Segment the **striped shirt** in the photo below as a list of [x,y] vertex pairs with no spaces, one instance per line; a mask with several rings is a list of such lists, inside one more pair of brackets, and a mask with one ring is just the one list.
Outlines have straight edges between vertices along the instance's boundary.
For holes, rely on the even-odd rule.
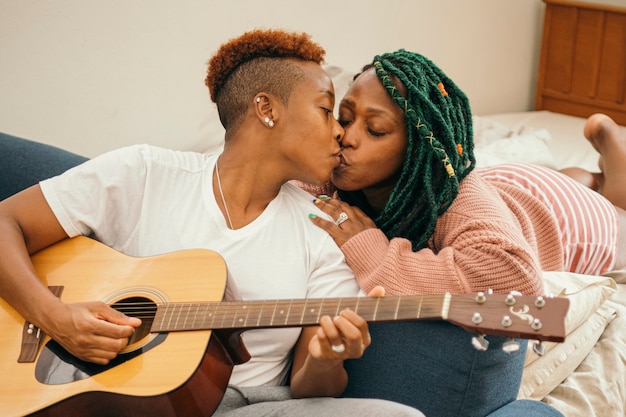
[[515,163],[485,167],[475,171],[489,183],[505,183],[525,190],[544,204],[552,213],[560,229],[565,259],[565,270],[576,273],[596,275],[610,271],[615,263],[619,230],[619,221],[617,212],[612,204],[600,194],[582,185],[569,177],[551,169],[535,165]]

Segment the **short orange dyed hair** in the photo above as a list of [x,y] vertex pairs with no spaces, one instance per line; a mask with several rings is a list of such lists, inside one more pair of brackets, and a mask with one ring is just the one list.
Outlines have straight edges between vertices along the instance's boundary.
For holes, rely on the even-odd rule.
[[302,78],[302,71],[290,60],[302,60],[322,64],[326,51],[318,44],[312,41],[307,33],[295,33],[277,29],[259,30],[248,32],[223,44],[209,60],[205,84],[209,89],[211,98],[217,105],[221,121],[226,130],[238,127],[248,106],[253,98],[258,92],[263,91],[273,94],[286,103],[296,81]]

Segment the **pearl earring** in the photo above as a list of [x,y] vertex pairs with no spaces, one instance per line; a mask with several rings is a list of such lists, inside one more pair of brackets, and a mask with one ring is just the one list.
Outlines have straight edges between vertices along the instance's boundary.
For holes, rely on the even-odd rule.
[[261,98],[260,97],[256,97],[256,102],[259,103],[261,102]]
[[264,120],[264,122],[268,124],[269,127],[273,127],[274,125],[274,121],[269,118],[270,117],[265,117]]

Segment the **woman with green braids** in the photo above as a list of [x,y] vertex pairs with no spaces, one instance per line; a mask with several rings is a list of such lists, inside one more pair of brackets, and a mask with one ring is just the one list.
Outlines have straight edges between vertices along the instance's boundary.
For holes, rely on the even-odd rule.
[[[625,261],[616,255],[618,246],[625,247],[618,233],[623,212],[600,194],[559,172],[537,166],[511,164],[475,170],[471,109],[466,94],[432,62],[419,54],[401,50],[375,57],[356,77],[340,104],[338,120],[344,128],[342,162],[333,172],[331,188],[308,191],[334,196],[315,198],[315,204],[334,218],[334,222],[311,216],[314,223],[328,232],[340,246],[362,289],[367,291],[377,285],[385,287],[387,294],[469,293],[492,289],[496,294],[517,291],[529,296],[543,294],[541,270],[563,270],[596,275],[623,266]],[[519,390],[527,343],[519,340],[521,350],[509,355],[498,348],[507,340],[489,336],[490,348],[482,353],[471,346],[472,335],[446,322],[414,322],[370,325],[370,330],[374,343],[361,360],[345,362],[350,376],[346,396],[386,398],[409,404],[430,416],[507,416],[506,406],[551,408],[542,403],[515,401]],[[544,416],[557,411],[541,410]]]

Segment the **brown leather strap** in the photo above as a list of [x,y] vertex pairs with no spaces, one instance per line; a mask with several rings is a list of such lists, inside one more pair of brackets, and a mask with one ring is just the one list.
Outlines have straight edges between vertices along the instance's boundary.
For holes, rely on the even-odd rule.
[[[45,335],[44,332],[29,322],[25,322],[23,328],[21,348],[20,354],[18,358],[18,363],[33,362],[35,361],[38,352]],[[55,296],[60,297],[64,287],[62,286],[50,286],[49,289]]]

